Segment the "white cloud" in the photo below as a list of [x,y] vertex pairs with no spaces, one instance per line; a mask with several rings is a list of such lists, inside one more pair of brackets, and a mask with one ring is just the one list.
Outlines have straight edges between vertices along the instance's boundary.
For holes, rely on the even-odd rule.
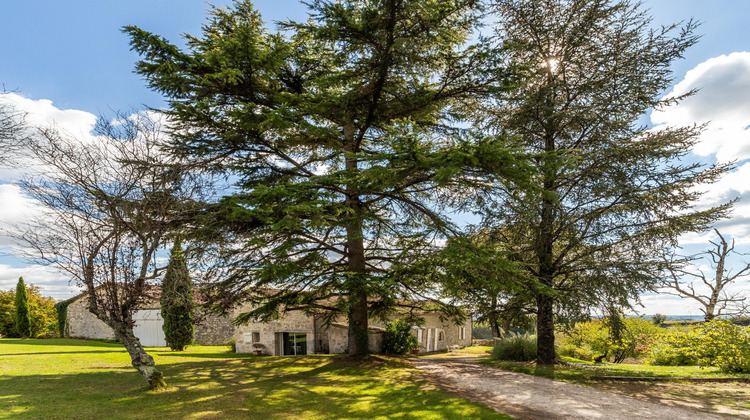
[[698,65],[687,73],[685,77],[667,96],[671,97],[683,95],[693,90],[699,90],[695,94],[685,99],[679,104],[651,114],[651,122],[657,126],[684,126],[694,124],[710,123],[694,151],[699,156],[715,156],[720,161],[742,160],[750,158],[750,52],[736,52],[712,58]]
[[[76,138],[83,142],[93,142],[98,138],[92,133],[97,120],[96,116],[88,112],[71,109],[61,109],[54,106],[52,101],[45,99],[33,100],[14,93],[0,94],[0,105],[8,105],[17,112],[24,114],[25,123],[31,129],[29,133],[34,134],[34,128],[48,129],[52,128],[66,135]],[[0,167],[0,180],[9,181],[14,181],[30,173],[30,169],[33,165],[26,158],[17,156],[13,158],[16,164],[9,167]]]
[[70,277],[50,267],[36,265],[32,265],[24,267],[14,267],[0,263],[0,290],[9,290],[15,288],[19,277],[23,277],[26,284],[33,284],[40,287],[44,296],[50,296],[57,299],[66,299],[81,292],[74,284],[69,284]]
[[666,315],[670,315],[697,316],[702,315],[699,304],[691,299],[682,298],[675,296],[660,293],[660,294],[651,293],[640,297],[643,307],[635,305],[638,314],[651,315],[658,313]]
[[18,111],[26,114],[26,120],[30,125],[44,127],[48,127],[53,126],[60,130],[80,138],[90,137],[97,120],[95,115],[85,111],[72,109],[61,109],[54,106],[52,101],[47,99],[33,100],[14,93],[0,94],[0,101],[10,105]]
[[8,184],[0,184],[0,247],[9,246],[13,244],[13,240],[2,233],[4,229],[19,225],[31,219],[34,215],[38,215],[41,210],[33,200],[23,195],[19,186]]

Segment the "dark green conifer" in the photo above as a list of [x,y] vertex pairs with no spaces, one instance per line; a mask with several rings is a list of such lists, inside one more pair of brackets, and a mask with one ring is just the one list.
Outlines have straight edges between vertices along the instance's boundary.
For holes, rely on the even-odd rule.
[[15,322],[16,329],[19,335],[24,338],[27,338],[31,336],[31,325],[30,308],[25,284],[23,278],[20,277],[17,284],[15,298],[16,317]]
[[186,346],[192,343],[194,332],[194,305],[191,282],[179,237],[172,248],[170,261],[163,280],[161,298],[161,313],[164,321],[163,328],[168,346],[174,351],[183,351]]

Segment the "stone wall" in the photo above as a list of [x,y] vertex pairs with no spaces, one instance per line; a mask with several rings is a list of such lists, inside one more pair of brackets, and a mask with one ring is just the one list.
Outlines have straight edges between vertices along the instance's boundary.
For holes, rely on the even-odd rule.
[[235,327],[232,323],[232,318],[229,314],[225,315],[202,315],[198,317],[198,321],[195,326],[194,342],[200,345],[215,346],[227,344],[234,335],[235,331]]
[[69,304],[67,308],[67,324],[68,322],[67,332],[68,336],[74,338],[101,339],[115,339],[114,334],[111,328],[89,311],[87,307],[89,301],[85,296]]
[[[67,336],[74,338],[101,339],[115,339],[112,329],[89,311],[87,307],[87,297],[83,296],[71,303],[67,308]],[[223,345],[231,339],[235,332],[235,328],[231,323],[231,316],[203,316],[195,327],[194,343],[201,345]],[[144,304],[141,309],[159,309],[158,301],[153,300]]]
[[[307,334],[307,354],[313,354],[315,351],[315,327],[314,318],[306,315],[299,311],[286,313],[280,320],[275,320],[264,323],[260,322],[252,322],[246,325],[237,326],[234,335],[236,342],[237,353],[250,353],[254,351],[253,340],[253,333],[258,333],[259,343],[263,345],[262,352],[266,355],[283,355],[283,350],[281,347],[281,342],[280,335],[285,332],[294,332]],[[235,310],[234,315],[252,310],[251,305],[243,305]]]

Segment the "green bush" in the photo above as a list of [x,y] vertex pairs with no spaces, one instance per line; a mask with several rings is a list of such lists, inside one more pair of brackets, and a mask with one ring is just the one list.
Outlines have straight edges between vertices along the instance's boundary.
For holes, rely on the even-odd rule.
[[416,337],[411,332],[411,325],[401,320],[398,319],[394,321],[386,323],[386,330],[383,339],[383,351],[387,354],[405,354],[412,350],[420,348]]
[[537,353],[537,341],[535,335],[512,333],[505,337],[496,339],[492,354],[492,358],[497,360],[518,361],[531,361],[536,359]]
[[[609,319],[594,319],[584,322],[580,322],[563,334],[560,340],[560,346],[557,351],[561,355],[589,361],[601,358],[611,359],[618,363],[627,358],[634,358],[646,353],[653,340],[663,330],[650,321],[642,318],[634,317],[618,317],[616,323]],[[617,334],[613,333],[612,326],[617,325]]]
[[736,325],[728,320],[720,320],[716,319],[699,326],[689,331],[671,331],[660,336],[652,347],[648,359],[649,363],[657,365],[685,365],[716,366],[723,372],[738,373],[750,373],[750,328]]
[[[31,332],[30,337],[45,337],[50,335],[54,335],[57,328],[57,319],[54,298],[43,296],[40,288],[32,284],[28,284],[25,288],[27,297],[30,319]],[[16,288],[5,291],[0,291],[0,336],[7,337],[19,337],[21,336],[16,327]]]
[[236,339],[233,337],[224,344],[227,346],[228,346],[229,350],[231,353],[235,353],[237,352],[236,343]]
[[683,366],[696,365],[697,361],[690,341],[690,337],[687,331],[675,330],[668,330],[656,337],[650,348],[647,356],[645,362],[649,364],[663,366]]
[[[605,322],[601,319],[595,319],[584,322],[577,323],[563,335],[559,341],[560,345],[558,349],[558,354],[578,358],[578,359],[591,361],[598,357],[605,356],[609,348],[609,331]],[[586,355],[586,358],[576,356],[582,356]]]
[[589,347],[585,345],[581,346],[576,346],[572,344],[568,343],[562,343],[557,349],[557,354],[560,356],[565,356],[585,361],[593,361],[596,355],[594,351]]

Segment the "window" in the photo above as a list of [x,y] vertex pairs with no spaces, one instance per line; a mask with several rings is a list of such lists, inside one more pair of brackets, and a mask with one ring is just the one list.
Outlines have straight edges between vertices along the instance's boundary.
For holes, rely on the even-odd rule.
[[459,338],[460,340],[464,340],[466,337],[466,331],[465,327],[460,327],[459,334]]
[[439,341],[445,340],[444,339],[444,333],[441,329],[441,331],[439,331],[439,339],[438,337]]
[[260,332],[252,332],[250,333],[246,333],[243,335],[244,341],[246,344],[256,343],[260,342]]

